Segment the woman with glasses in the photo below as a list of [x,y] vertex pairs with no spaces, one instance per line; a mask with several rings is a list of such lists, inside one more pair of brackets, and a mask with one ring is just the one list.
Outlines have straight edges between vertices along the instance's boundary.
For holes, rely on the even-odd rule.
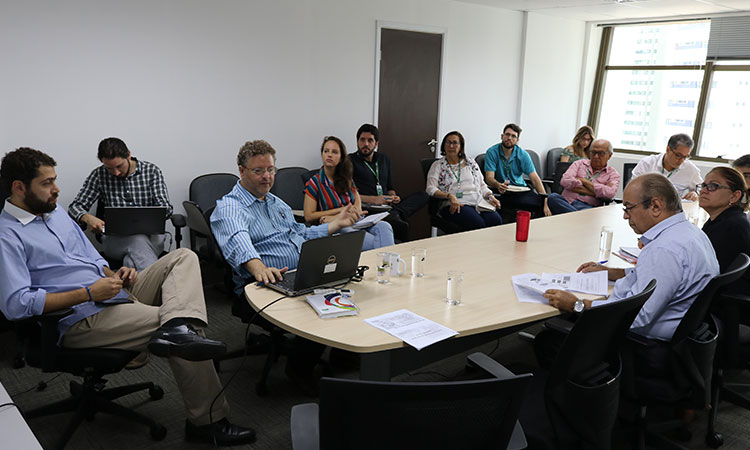
[[[344,143],[338,138],[334,136],[326,136],[321,146],[321,154],[323,165],[317,174],[310,178],[305,186],[304,212],[305,222],[312,224],[323,224],[332,219],[349,204],[353,204],[357,214],[362,214],[361,200],[352,179],[353,167],[348,157]],[[363,250],[378,248],[395,244],[391,226],[386,221],[380,221],[365,230],[367,234],[363,245]]]
[[560,162],[574,162],[581,159],[589,158],[589,152],[591,145],[594,140],[594,131],[592,127],[586,125],[579,128],[576,133],[571,144],[564,148],[560,158]]
[[[744,213],[749,207],[748,190],[743,175],[736,170],[729,167],[716,167],[707,174],[704,182],[697,186],[699,194],[699,206],[707,212],[710,218],[702,228],[712,243],[719,263],[721,272],[725,272],[740,252],[750,255],[750,225]],[[750,293],[750,270],[739,280],[727,288],[733,292]]]
[[457,225],[461,230],[465,231],[503,224],[502,220],[497,211],[500,207],[500,202],[493,196],[491,191],[485,183],[478,165],[474,160],[466,156],[464,147],[465,143],[464,138],[458,131],[452,131],[443,138],[441,145],[441,154],[445,157],[434,161],[427,175],[426,192],[431,196],[445,200],[440,207],[443,218]]

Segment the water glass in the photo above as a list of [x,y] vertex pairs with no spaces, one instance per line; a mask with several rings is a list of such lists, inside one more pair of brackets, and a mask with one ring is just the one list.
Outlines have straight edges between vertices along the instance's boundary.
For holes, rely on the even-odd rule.
[[600,244],[599,248],[600,252],[610,252],[611,250],[613,235],[613,228],[606,226],[601,227],[600,240]]
[[463,272],[459,271],[449,271],[447,278],[447,291],[446,302],[452,305],[457,305],[461,303],[462,291],[463,276]]
[[376,281],[381,284],[386,284],[390,283],[391,267],[391,253],[387,252],[381,252],[377,253],[378,259],[378,264],[376,270]]
[[423,248],[413,248],[411,256],[411,270],[412,276],[417,277],[423,277],[425,270],[426,255],[427,249]]

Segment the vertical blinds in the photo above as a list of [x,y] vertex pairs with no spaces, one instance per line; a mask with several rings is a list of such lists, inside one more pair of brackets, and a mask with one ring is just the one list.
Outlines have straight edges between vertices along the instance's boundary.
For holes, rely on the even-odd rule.
[[734,16],[711,18],[711,27],[708,45],[707,60],[736,59],[750,59],[750,15],[744,16]]

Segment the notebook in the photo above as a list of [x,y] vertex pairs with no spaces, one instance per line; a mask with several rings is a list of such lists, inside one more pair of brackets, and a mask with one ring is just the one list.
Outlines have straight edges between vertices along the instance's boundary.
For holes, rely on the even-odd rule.
[[354,275],[357,269],[365,235],[365,231],[357,231],[341,234],[309,240],[304,242],[302,246],[298,265],[296,270],[285,273],[283,279],[276,283],[266,284],[267,287],[293,297],[312,292],[315,288],[333,286],[346,282],[350,277]]
[[163,206],[150,206],[146,207],[105,207],[105,222],[104,235],[129,235],[144,234],[148,235],[161,234],[165,233],[165,223],[167,216],[167,207]]

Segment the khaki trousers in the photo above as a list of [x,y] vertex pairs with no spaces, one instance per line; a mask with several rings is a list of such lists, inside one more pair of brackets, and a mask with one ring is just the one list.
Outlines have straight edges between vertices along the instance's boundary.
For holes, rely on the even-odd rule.
[[[161,325],[174,318],[189,318],[194,325],[197,320],[207,325],[207,317],[200,270],[197,255],[188,249],[176,249],[160,259],[138,275],[135,283],[128,291],[134,303],[111,305],[100,312],[76,323],[64,335],[62,345],[71,348],[83,348],[100,347],[144,351],[151,336]],[[221,383],[211,361],[193,362],[170,356],[169,363],[184,401],[188,420],[195,425],[209,424],[209,409],[212,401],[221,389]],[[222,393],[214,404],[211,418],[214,422],[227,416],[229,407]]]

